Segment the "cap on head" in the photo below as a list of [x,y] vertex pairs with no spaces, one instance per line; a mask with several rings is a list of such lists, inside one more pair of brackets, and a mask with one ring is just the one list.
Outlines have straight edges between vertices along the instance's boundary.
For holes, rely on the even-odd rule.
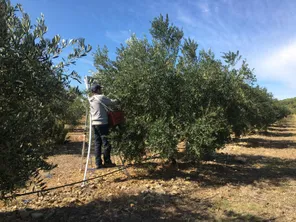
[[101,85],[97,84],[95,84],[91,87],[91,91],[94,93],[98,91],[98,90],[102,88]]

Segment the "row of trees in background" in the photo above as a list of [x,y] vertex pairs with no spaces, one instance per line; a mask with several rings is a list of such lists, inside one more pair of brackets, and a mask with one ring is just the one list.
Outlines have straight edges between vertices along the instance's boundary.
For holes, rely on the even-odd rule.
[[286,99],[279,101],[280,105],[286,107],[290,110],[291,113],[296,114],[296,98],[289,98],[287,99]]
[[[65,139],[64,123],[80,118],[85,109],[80,101],[79,94],[76,89],[70,86],[70,80],[79,78],[77,73],[68,71],[69,64],[74,64],[76,59],[84,55],[91,50],[91,46],[86,46],[83,39],[65,41],[57,35],[50,39],[45,38],[47,30],[43,16],[37,20],[37,24],[32,25],[28,15],[23,10],[21,5],[12,6],[9,1],[0,0],[0,122],[0,189],[2,196],[6,193],[24,185],[28,178],[36,174],[36,169],[45,169],[51,167],[45,160],[46,156],[50,153],[56,143]],[[62,50],[70,45],[74,47],[74,51],[63,59],[57,60]]]
[[99,47],[95,53],[94,60],[97,71],[96,78],[99,78],[110,96],[115,95],[121,102],[126,115],[126,123],[122,126],[114,129],[111,135],[114,148],[123,154],[125,158],[131,160],[140,159],[147,152],[159,152],[164,159],[174,157],[177,151],[177,144],[182,140],[186,141],[186,155],[188,159],[195,160],[206,159],[212,156],[217,148],[221,148],[230,139],[231,133],[237,137],[255,129],[265,129],[269,125],[289,114],[288,110],[279,104],[267,90],[256,85],[256,79],[246,60],[242,60],[239,53],[228,52],[223,54],[224,61],[215,58],[213,52],[201,50],[197,52],[198,44],[190,38],[185,38],[182,30],[170,23],[168,17],[159,16],[152,21],[150,32],[152,40],[138,38],[134,34],[116,50],[116,60],[111,60],[108,55],[108,49]]

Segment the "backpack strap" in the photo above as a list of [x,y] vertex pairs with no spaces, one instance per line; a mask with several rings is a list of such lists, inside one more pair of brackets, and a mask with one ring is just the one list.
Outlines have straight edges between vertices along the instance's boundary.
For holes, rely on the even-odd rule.
[[107,113],[108,112],[112,112],[113,110],[109,107],[105,105],[105,104],[100,101],[99,103],[103,106]]

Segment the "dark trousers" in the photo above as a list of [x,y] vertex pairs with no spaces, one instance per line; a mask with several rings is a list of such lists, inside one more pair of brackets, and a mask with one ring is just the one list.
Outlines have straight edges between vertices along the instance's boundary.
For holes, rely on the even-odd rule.
[[109,132],[109,128],[108,124],[104,124],[106,125],[93,125],[94,134],[95,144],[95,152],[96,164],[97,166],[102,165],[102,161],[101,157],[102,151],[102,144],[104,148],[103,154],[104,162],[105,163],[111,163],[110,154],[111,150],[111,146],[108,141],[107,137]]

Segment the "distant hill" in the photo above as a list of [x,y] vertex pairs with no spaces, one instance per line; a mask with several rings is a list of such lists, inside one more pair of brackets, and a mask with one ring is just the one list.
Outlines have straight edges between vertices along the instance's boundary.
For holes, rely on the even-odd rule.
[[278,101],[281,102],[279,103],[285,106],[294,114],[296,114],[296,97],[292,98],[290,98]]

